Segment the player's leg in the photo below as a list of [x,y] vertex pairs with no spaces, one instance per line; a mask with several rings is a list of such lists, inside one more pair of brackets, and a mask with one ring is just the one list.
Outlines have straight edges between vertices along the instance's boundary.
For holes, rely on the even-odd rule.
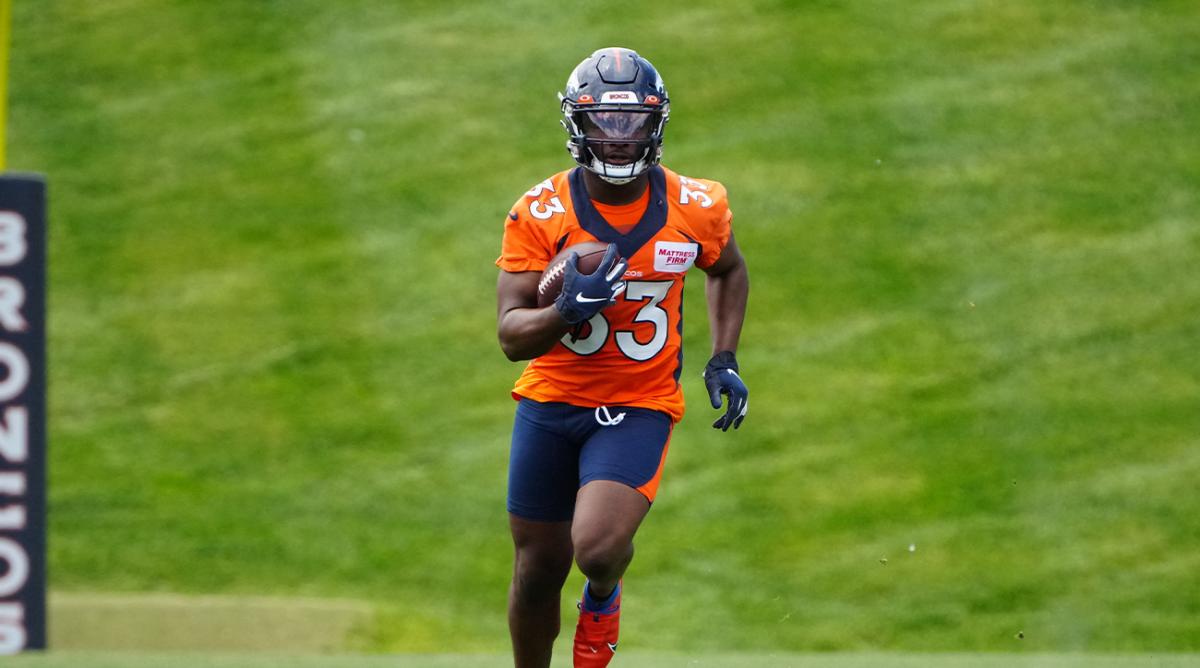
[[560,630],[561,608],[561,590],[571,568],[573,554],[570,535],[570,522],[537,522],[510,515],[510,523],[515,549],[513,580],[509,591],[508,618],[516,668],[549,668],[553,644]]
[[621,600],[621,578],[633,557],[633,537],[650,507],[650,501],[635,489],[623,483],[606,480],[595,480],[583,486],[578,494],[572,540],[576,547],[576,561],[587,578],[579,603],[579,613],[573,645],[574,668],[605,668],[616,652],[619,636]]
[[577,496],[575,519],[572,526],[572,538],[576,561],[586,577],[593,597],[604,598],[614,590],[632,559],[634,551],[633,537],[650,508],[650,503],[644,495],[626,484],[608,480],[596,480],[583,485]]
[[578,448],[563,430],[565,406],[558,404],[543,404],[523,399],[517,409],[510,455],[508,498],[511,531],[514,543],[514,572],[509,594],[508,617],[516,668],[545,668],[549,667],[553,642],[560,630],[561,590],[572,564],[571,522],[578,485]]
[[634,555],[633,539],[655,496],[665,460],[672,424],[665,414],[645,409],[610,409],[597,429],[584,445],[580,457],[580,476],[583,484],[577,496],[572,535],[576,562],[588,580],[582,596],[574,646],[576,668],[600,668],[607,665],[615,651],[619,633],[621,580]]
[[665,460],[673,425],[667,415],[650,409],[621,407],[596,412],[596,426],[579,454],[579,473],[581,485],[576,500],[572,534],[576,561],[590,582],[593,594],[604,596],[613,590],[632,558],[634,536],[656,495]]

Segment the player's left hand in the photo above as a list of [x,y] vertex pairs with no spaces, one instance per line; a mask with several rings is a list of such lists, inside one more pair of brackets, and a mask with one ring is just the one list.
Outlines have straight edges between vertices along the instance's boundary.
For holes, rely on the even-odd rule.
[[726,431],[732,426],[736,430],[742,422],[748,411],[748,390],[738,374],[738,365],[733,351],[722,351],[713,356],[706,366],[703,375],[713,409],[720,409],[722,405],[722,395],[728,395],[729,399],[726,412],[713,423],[712,427]]

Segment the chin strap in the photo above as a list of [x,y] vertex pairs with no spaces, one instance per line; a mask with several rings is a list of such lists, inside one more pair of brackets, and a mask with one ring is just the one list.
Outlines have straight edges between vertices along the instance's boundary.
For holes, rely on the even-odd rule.
[[614,185],[623,185],[631,182],[639,176],[647,171],[650,165],[644,156],[640,159],[628,166],[630,173],[626,176],[613,176],[609,174],[609,170],[616,170],[621,169],[626,166],[613,166],[603,162],[593,154],[593,159],[590,170],[603,180]]
[[622,178],[616,178],[603,175],[598,173],[597,176],[606,182],[615,185],[624,185],[634,181],[638,176],[634,176]]
[[[644,149],[642,155],[635,161],[629,165],[616,166],[603,162],[592,149],[585,142],[584,150],[592,157],[591,164],[586,167],[603,180],[614,185],[622,185],[630,183],[643,174],[652,166],[651,153],[653,146],[649,146]],[[623,171],[628,169],[628,176],[612,176],[609,171]]]

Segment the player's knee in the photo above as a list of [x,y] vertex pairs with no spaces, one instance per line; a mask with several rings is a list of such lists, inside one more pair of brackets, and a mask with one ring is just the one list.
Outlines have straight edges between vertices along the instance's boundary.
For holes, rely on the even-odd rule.
[[590,580],[604,580],[619,577],[631,559],[633,548],[631,543],[603,537],[578,539],[575,546],[576,561],[580,569]]
[[532,550],[522,550],[517,552],[514,570],[514,591],[520,599],[535,599],[559,593],[569,573],[572,561],[570,553],[555,553]]

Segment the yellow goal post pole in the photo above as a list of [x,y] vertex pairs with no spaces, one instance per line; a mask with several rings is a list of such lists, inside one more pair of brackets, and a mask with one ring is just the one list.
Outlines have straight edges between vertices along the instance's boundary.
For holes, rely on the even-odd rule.
[[8,72],[9,50],[11,30],[11,6],[12,0],[0,0],[0,173],[7,168],[6,161],[6,138],[8,95]]

